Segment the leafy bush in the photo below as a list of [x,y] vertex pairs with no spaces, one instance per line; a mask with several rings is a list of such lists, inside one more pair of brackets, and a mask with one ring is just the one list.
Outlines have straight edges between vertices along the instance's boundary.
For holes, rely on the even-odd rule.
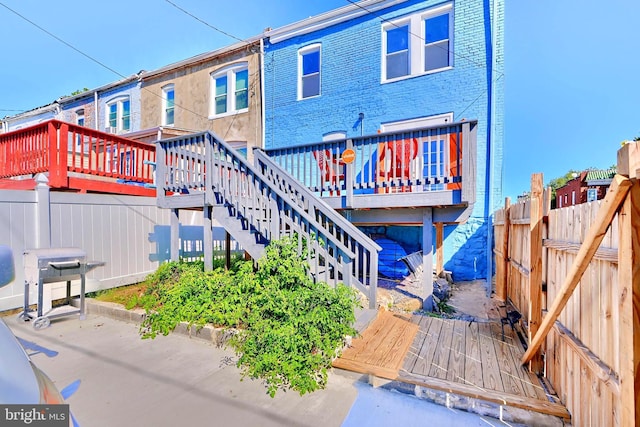
[[309,275],[305,255],[297,254],[297,241],[287,238],[280,241],[272,241],[255,270],[251,262],[238,262],[236,271],[225,272],[221,269],[203,273],[201,266],[177,263],[166,263],[148,279],[148,293],[156,300],[153,308],[148,305],[146,318],[141,328],[143,338],[153,338],[159,333],[166,335],[182,321],[197,325],[212,324],[238,330],[230,342],[239,357],[238,364],[244,376],[263,379],[272,398],[278,389],[292,388],[303,394],[326,386],[327,371],[345,336],[356,334],[351,325],[355,321],[356,292],[342,284],[333,289],[325,283],[314,283]]

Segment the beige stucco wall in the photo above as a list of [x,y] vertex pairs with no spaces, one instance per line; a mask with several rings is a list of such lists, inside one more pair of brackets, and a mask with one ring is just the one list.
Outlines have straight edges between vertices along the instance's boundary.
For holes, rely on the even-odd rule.
[[[143,78],[141,88],[141,124],[143,130],[162,125],[162,87],[174,83],[175,108],[174,115],[174,127],[202,131],[211,130],[226,141],[246,141],[250,159],[253,147],[260,147],[262,142],[261,92],[259,45],[255,43],[217,58],[198,63],[194,63],[168,71],[160,75]],[[211,84],[211,74],[227,66],[243,62],[248,62],[249,86],[249,106],[247,112],[211,119],[210,103],[212,91]]]

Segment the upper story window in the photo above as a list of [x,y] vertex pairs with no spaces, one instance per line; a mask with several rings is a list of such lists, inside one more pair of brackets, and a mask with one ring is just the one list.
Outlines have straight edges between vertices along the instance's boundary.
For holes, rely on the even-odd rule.
[[448,69],[453,65],[453,13],[451,3],[424,11],[393,21],[384,23],[382,27],[382,81],[387,82]]
[[304,99],[321,95],[321,44],[314,44],[298,50],[298,99]]
[[162,124],[165,125],[170,126],[174,125],[174,84],[170,84],[162,87]]
[[386,38],[386,79],[392,79],[408,75],[410,74],[409,47],[409,24],[394,28],[390,28],[385,32]]
[[122,97],[113,100],[107,103],[107,116],[106,120],[107,126],[107,131],[114,133],[122,132],[130,130],[130,102],[129,97]]
[[212,95],[211,116],[219,116],[228,114],[248,111],[249,84],[248,67],[248,63],[242,63],[228,67],[211,74],[212,80]]
[[450,34],[449,29],[450,13],[446,13],[424,19],[425,32],[424,41],[424,72],[440,69],[447,67],[451,64],[450,59]]
[[81,109],[76,111],[76,124],[79,126],[84,126],[85,124],[85,118],[84,109]]

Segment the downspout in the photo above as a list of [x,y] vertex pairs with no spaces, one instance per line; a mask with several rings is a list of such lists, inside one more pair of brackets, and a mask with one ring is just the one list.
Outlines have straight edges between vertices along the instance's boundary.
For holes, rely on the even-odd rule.
[[487,227],[487,296],[491,297],[493,270],[493,252],[492,248],[493,242],[493,234],[492,223],[494,200],[493,194],[495,177],[494,173],[495,151],[494,147],[495,139],[495,131],[496,127],[495,118],[496,101],[495,96],[496,55],[496,45],[497,35],[496,37],[497,17],[496,0],[492,0],[491,29],[491,53],[492,57],[491,61],[490,88],[490,95],[491,99],[490,106],[490,117],[489,156],[490,160],[489,169],[489,185]]
[[265,83],[264,76],[265,78],[264,69],[264,36],[260,38],[260,74],[261,82],[260,80],[261,96],[261,119],[262,131],[260,147],[263,149],[265,148],[266,133],[265,102]]
[[99,130],[99,114],[98,109],[99,111],[98,100],[98,94],[97,90],[95,91],[94,92],[94,120],[95,120],[94,124],[94,128],[95,130]]

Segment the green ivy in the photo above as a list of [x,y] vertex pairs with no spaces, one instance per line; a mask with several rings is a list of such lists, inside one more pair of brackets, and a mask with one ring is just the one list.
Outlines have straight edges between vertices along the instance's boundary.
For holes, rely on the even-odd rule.
[[238,330],[230,342],[239,357],[238,364],[243,376],[263,379],[272,398],[278,389],[292,389],[304,394],[326,386],[327,372],[333,358],[342,346],[345,335],[354,335],[353,326],[357,292],[341,284],[333,289],[325,283],[314,283],[309,275],[305,254],[298,254],[296,239],[286,238],[271,242],[255,269],[252,262],[236,262],[236,269],[227,272],[221,269],[203,273],[202,266],[183,263],[166,263],[148,279],[149,287],[147,292],[154,305],[147,305],[147,316],[141,328],[142,338],[153,338],[159,333],[167,335],[182,321],[201,326],[208,323]]

